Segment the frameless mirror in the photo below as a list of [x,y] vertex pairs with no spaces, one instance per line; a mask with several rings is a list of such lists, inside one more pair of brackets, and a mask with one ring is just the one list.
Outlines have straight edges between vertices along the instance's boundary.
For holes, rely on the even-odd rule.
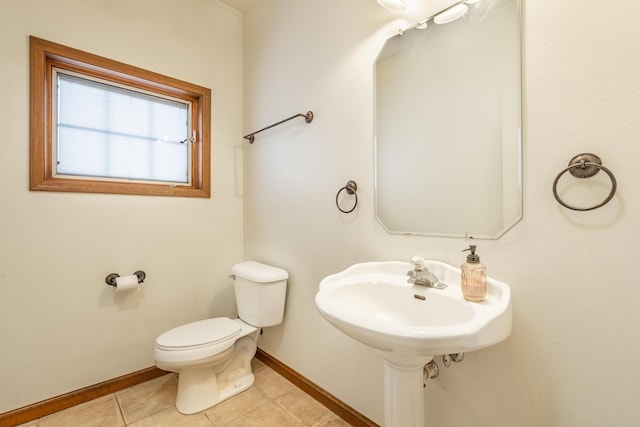
[[376,218],[389,233],[496,239],[522,218],[522,205],[520,0],[481,0],[468,6],[468,13],[453,22],[438,25],[429,17],[426,28],[418,24],[389,38],[375,62],[375,192]]

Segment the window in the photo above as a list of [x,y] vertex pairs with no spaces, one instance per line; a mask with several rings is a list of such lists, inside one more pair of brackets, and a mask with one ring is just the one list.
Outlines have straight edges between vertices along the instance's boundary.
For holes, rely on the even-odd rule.
[[205,88],[36,38],[31,36],[30,190],[35,190],[210,197],[210,90]]

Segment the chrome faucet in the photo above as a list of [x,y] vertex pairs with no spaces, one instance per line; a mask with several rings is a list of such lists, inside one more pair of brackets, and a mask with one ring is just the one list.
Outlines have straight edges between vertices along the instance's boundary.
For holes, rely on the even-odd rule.
[[408,271],[406,275],[409,276],[407,283],[428,287],[439,289],[443,289],[448,286],[444,283],[440,282],[438,278],[426,267],[422,254],[418,254],[411,258],[410,262],[413,266],[413,270]]

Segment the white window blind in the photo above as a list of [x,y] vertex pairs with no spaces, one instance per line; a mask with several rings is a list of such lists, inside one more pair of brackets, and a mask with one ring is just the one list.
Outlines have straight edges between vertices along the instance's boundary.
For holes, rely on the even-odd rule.
[[119,180],[157,181],[180,185],[190,184],[189,120],[191,107],[190,103],[164,97],[86,77],[82,77],[63,70],[55,70],[54,79],[57,85],[56,102],[55,156],[56,164],[54,169],[58,175],[112,179]]

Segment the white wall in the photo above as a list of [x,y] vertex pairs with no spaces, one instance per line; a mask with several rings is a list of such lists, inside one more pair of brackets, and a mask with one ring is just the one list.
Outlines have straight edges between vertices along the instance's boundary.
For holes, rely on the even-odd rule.
[[[637,42],[640,2],[623,0],[614,3],[592,0],[529,0],[524,7],[524,58],[525,120],[524,219],[498,241],[478,241],[479,251],[492,276],[512,285],[514,324],[512,337],[495,347],[469,354],[463,363],[442,372],[424,391],[428,426],[627,426],[640,424],[640,392],[637,386],[640,358],[637,330],[640,319],[640,292],[635,273],[640,232],[640,194],[637,190],[640,123],[640,46]],[[264,330],[259,346],[375,421],[383,422],[382,359],[373,351],[335,330],[317,314],[313,301],[320,279],[353,263],[368,260],[406,259],[418,252],[456,265],[463,261],[464,239],[393,236],[385,234],[374,218],[372,64],[386,37],[446,5],[446,1],[408,0],[410,10],[396,14],[383,10],[372,0],[273,0],[256,2],[245,15],[245,132],[249,132],[293,114],[313,109],[316,119],[308,126],[300,119],[257,136],[255,145],[245,145],[245,256],[278,265],[291,272],[285,324]],[[550,185],[571,157],[582,152],[596,152],[619,179],[619,191],[611,203],[596,211],[579,213],[563,209],[553,198]],[[360,205],[352,215],[340,214],[334,204],[335,193],[350,179],[358,181]],[[579,201],[585,204],[603,199],[607,189],[595,187]]]
[[[144,368],[153,366],[154,339],[163,331],[182,323],[215,315],[234,315],[232,283],[227,277],[232,264],[242,259],[242,204],[237,153],[242,127],[242,14],[214,0],[58,0],[3,0],[0,4],[0,109],[2,202],[0,208],[0,413]],[[28,192],[28,35],[32,35],[212,88],[212,198],[206,199]],[[103,282],[108,273],[130,274],[141,268],[148,275],[142,292],[122,299]]]

